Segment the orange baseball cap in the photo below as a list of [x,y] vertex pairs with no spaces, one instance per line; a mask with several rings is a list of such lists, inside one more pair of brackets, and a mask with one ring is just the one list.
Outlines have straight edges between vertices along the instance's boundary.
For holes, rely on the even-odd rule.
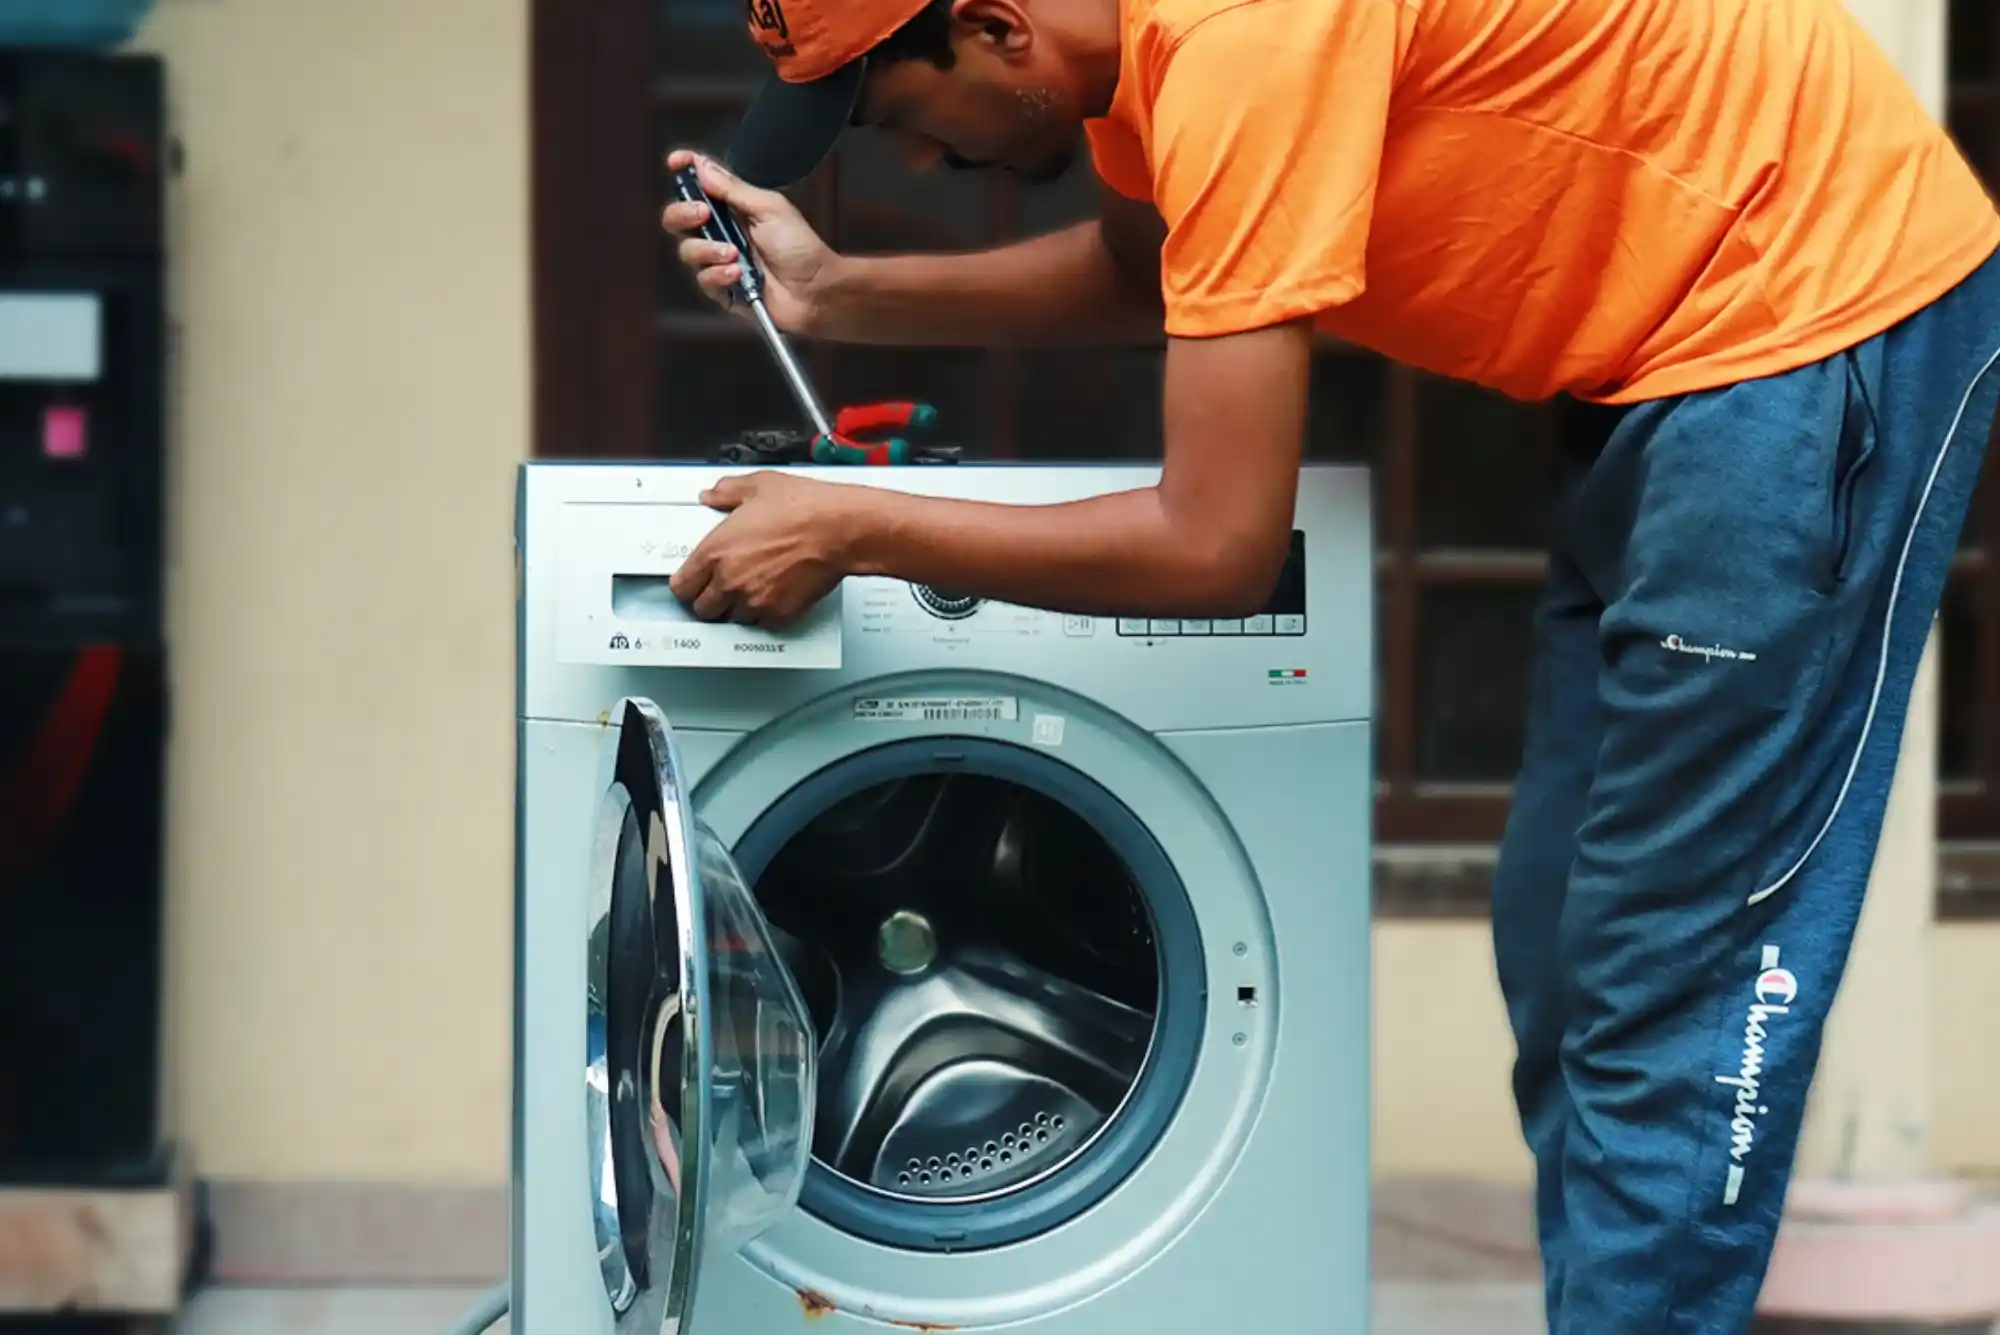
[[821,164],[853,117],[865,73],[866,55],[924,9],[929,0],[746,0],[749,32],[775,69],[746,112],[727,157],[732,170],[749,183],[767,188],[785,188],[804,178]]

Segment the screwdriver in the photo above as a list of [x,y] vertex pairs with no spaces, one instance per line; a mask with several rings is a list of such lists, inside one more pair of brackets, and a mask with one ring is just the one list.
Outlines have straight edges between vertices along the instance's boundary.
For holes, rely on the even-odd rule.
[[839,444],[833,424],[791,348],[768,312],[763,295],[762,277],[753,260],[747,239],[728,206],[710,199],[700,183],[694,164],[673,172],[673,186],[680,201],[707,205],[710,219],[699,229],[702,238],[734,247],[741,275],[734,288],[746,303],[763,340],[786,381],[793,396],[819,438]]

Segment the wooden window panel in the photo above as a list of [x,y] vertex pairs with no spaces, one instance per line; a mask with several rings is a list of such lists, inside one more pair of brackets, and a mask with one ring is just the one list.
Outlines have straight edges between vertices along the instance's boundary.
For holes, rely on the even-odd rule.
[[1397,485],[1378,510],[1386,527],[1384,599],[1396,641],[1394,661],[1385,653],[1383,711],[1397,741],[1393,766],[1384,766],[1377,814],[1378,835],[1386,842],[1483,842],[1497,837],[1504,821],[1524,730],[1533,646],[1532,615],[1545,566],[1551,471],[1563,416],[1558,405],[1525,405],[1481,389],[1398,368],[1402,406],[1391,448]]
[[[720,149],[763,72],[734,0],[535,0],[536,451],[605,457],[699,453],[732,430],[791,423],[787,399],[747,324],[721,316],[695,294],[653,223],[665,191],[661,153],[678,142]],[[1326,339],[1316,357],[1309,457],[1367,463],[1374,470],[1379,556],[1380,837],[1386,841],[1492,841],[1504,823],[1510,769],[1532,643],[1526,616],[1544,567],[1545,464],[1579,412],[1574,404],[1528,408],[1437,381]],[[1154,457],[1159,441],[1160,349],[982,352],[812,347],[807,357],[832,400],[917,393],[941,401],[948,427],[988,456],[1049,459]],[[1096,192],[1086,167],[1054,189],[1023,190],[1008,176],[907,180],[897,167],[873,161],[864,135],[795,194],[825,236],[851,251],[987,244],[1045,231],[1089,212]],[[1947,652],[1941,830],[1948,838],[2000,838],[2000,561],[2000,468],[1988,468],[1941,619]],[[2000,16],[1977,0],[1953,3],[1951,128],[1990,181],[2000,180]],[[1482,672],[1464,658],[1506,634],[1522,673]]]
[[[1327,339],[1316,357],[1309,458],[1368,463],[1374,470],[1383,561],[1382,689],[1384,805],[1451,816],[1452,804],[1432,805],[1433,772],[1452,775],[1455,761],[1448,739],[1420,772],[1420,588],[1439,585],[1439,608],[1480,608],[1496,593],[1516,609],[1541,568],[1532,533],[1537,496],[1520,488],[1522,449],[1540,439],[1544,414],[1420,375]],[[986,456],[1046,459],[1156,457],[1160,438],[1161,349],[1007,351],[814,348],[815,372],[834,401],[919,394],[938,403],[946,423]],[[860,135],[809,186],[820,231],[843,250],[860,253],[998,244],[1088,216],[1096,205],[1096,183],[1083,162],[1053,188],[1024,190],[1003,174],[909,176],[881,142]],[[657,451],[684,457],[728,433],[787,415],[783,389],[746,327],[713,313],[662,249],[655,325],[662,406]],[[655,90],[657,150],[679,142],[720,150],[754,85],[755,55],[737,56],[748,45],[702,35],[702,22],[737,22],[734,8],[703,1],[678,10],[655,39],[663,55]],[[1451,484],[1468,474],[1499,503],[1484,510],[1455,503]],[[1503,735],[1476,768],[1483,776],[1502,768],[1507,743]],[[1504,794],[1483,790],[1476,797],[1483,820],[1502,809]],[[1488,698],[1482,716],[1504,735],[1505,703]],[[1495,555],[1464,549],[1514,543],[1525,549]],[[1439,455],[1427,480],[1418,463],[1426,446]]]
[[1558,414],[1547,407],[1525,405],[1463,383],[1424,375],[1417,379],[1417,425],[1421,456],[1416,489],[1416,540],[1419,551],[1540,552],[1547,547],[1551,467]]
[[[823,233],[838,250],[856,254],[965,250],[1002,241],[1007,213],[998,183],[985,174],[941,172],[919,176],[900,161],[891,142],[879,135],[860,134],[845,142],[828,173],[840,206],[839,227]],[[1016,450],[1016,419],[993,354],[983,350],[848,346],[825,349],[824,393],[832,404],[918,397],[938,407],[943,430],[985,457],[1009,457]]]
[[1404,366],[1388,366],[1380,474],[1374,486],[1376,539],[1381,556],[1378,566],[1378,750],[1378,822],[1385,813],[1382,806],[1407,799],[1415,776],[1417,748],[1415,686],[1418,668],[1416,512],[1417,476],[1416,374]]
[[[1992,840],[2000,837],[2000,467],[1988,459],[1940,615],[1942,662],[1940,834],[1948,840]],[[1950,21],[1948,123],[1959,143],[1992,190],[2000,190],[2000,11],[1988,0],[1951,0]]]
[[1994,671],[1985,661],[1985,647],[1980,641],[1981,616],[1976,579],[1956,578],[1948,586],[1939,618],[1941,652],[1941,730],[1940,779],[1947,784],[1977,784],[1983,767],[1976,728],[1964,726],[1981,716],[1982,675]]
[[[1508,748],[1501,722],[1525,685],[1517,673],[1481,671],[1440,625],[1455,621],[1475,645],[1521,622],[1541,560],[1490,548],[1517,544],[1508,522],[1529,523],[1531,508],[1517,491],[1508,499],[1478,478],[1478,456],[1443,459],[1460,435],[1440,436],[1425,423],[1414,448],[1400,436],[1392,442],[1392,475],[1416,465],[1421,484],[1442,471],[1467,480],[1467,490],[1491,493],[1497,512],[1476,511],[1455,517],[1460,533],[1448,532],[1450,507],[1419,491],[1420,531],[1412,542],[1406,524],[1407,485],[1392,487],[1379,511],[1384,527],[1384,773],[1376,830],[1384,842],[1485,842],[1498,838],[1504,825],[1506,785],[1479,778],[1504,771]],[[1964,534],[1940,618],[1943,659],[1940,833],[1947,840],[2000,839],[2000,467],[1988,466]],[[1986,0],[1954,0],[1950,128],[1990,185],[2000,190],[2000,9]],[[1475,430],[1491,408],[1473,401],[1451,417],[1455,434]],[[1491,589],[1484,604],[1470,590],[1482,582]],[[1465,550],[1464,531],[1478,550]],[[1421,724],[1408,718],[1414,702]]]
[[1520,761],[1533,656],[1532,619],[1539,592],[1535,585],[1482,582],[1419,585],[1415,696],[1417,703],[1415,773],[1417,784],[1483,785],[1501,789],[1513,781]]
[[650,452],[654,397],[653,346],[658,167],[653,158],[647,94],[654,76],[652,19],[645,5],[594,0],[533,0],[531,15],[531,188],[534,450],[541,457],[632,457]]

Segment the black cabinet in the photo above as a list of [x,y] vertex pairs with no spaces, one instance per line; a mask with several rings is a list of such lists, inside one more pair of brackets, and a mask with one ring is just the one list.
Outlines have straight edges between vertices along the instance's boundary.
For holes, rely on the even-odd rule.
[[164,182],[172,167],[159,61],[143,57],[0,51],[0,1182],[138,1185],[157,1182],[165,1167],[161,1114],[164,772],[168,727],[168,662],[162,620],[166,424]]
[[151,58],[19,53],[0,56],[0,646],[107,643],[157,647],[161,638],[165,425],[164,181],[170,166],[160,64]]

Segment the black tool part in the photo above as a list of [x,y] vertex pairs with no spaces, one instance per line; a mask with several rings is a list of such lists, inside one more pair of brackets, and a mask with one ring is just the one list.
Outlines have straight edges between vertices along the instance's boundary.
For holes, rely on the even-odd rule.
[[790,430],[768,430],[764,431],[747,431],[717,447],[712,454],[711,462],[722,465],[742,465],[766,467],[803,464],[810,461],[812,437],[810,433]]
[[[723,466],[776,467],[808,464],[812,462],[812,436],[792,429],[746,431],[715,447],[708,458],[710,463]],[[955,465],[964,457],[960,446],[921,445],[912,448],[909,463],[916,466]]]
[[742,275],[737,285],[742,295],[749,300],[761,300],[761,275],[755,264],[746,237],[729,206],[710,198],[700,183],[696,167],[691,165],[672,173],[672,182],[677,198],[682,202],[705,204],[710,209],[710,218],[700,229],[700,235],[705,239],[735,247]]

